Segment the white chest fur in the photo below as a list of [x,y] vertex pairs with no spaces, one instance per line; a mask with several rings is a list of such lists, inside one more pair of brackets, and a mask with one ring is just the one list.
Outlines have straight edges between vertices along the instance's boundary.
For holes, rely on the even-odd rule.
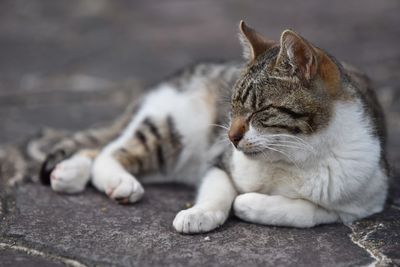
[[235,150],[233,154],[232,162],[233,166],[232,170],[232,178],[239,193],[258,192],[268,194],[278,194],[295,197],[297,194],[295,188],[302,184],[302,180],[300,173],[296,173],[290,166],[276,163],[267,163],[247,158],[243,153]]

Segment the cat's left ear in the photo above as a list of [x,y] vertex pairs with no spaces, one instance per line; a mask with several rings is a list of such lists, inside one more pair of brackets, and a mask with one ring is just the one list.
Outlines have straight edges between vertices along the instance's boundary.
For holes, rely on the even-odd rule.
[[298,34],[290,30],[286,30],[282,33],[280,42],[281,48],[275,66],[280,65],[285,62],[289,62],[292,73],[295,74],[304,81],[309,81],[317,76],[324,82],[326,88],[331,95],[336,95],[339,93],[341,86],[340,72],[338,67],[326,53],[314,46]]
[[250,27],[245,24],[243,20],[241,20],[239,26],[239,38],[242,44],[244,58],[248,61],[254,61],[257,57],[276,44],[274,41],[267,40],[267,39]]
[[296,33],[290,30],[286,30],[282,33],[280,41],[281,49],[277,59],[277,63],[281,62],[287,59],[292,69],[292,72],[295,73],[300,74],[300,76],[306,80],[312,79],[316,74],[318,69],[317,52],[315,48],[306,40]]

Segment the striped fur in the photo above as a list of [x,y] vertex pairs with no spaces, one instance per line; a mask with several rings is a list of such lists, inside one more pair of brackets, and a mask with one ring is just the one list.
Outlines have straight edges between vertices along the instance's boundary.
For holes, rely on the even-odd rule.
[[174,124],[173,118],[170,116],[166,116],[168,117],[157,124],[149,118],[145,119],[135,132],[133,138],[129,140],[120,148],[114,152],[113,157],[119,162],[130,172],[136,175],[154,171],[159,171],[164,173],[173,168],[176,161],[182,149],[182,144],[181,137]]

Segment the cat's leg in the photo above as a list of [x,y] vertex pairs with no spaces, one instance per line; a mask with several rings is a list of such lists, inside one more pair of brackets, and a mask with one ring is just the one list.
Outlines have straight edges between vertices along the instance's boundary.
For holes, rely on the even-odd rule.
[[[111,198],[121,203],[132,203],[137,201],[142,197],[144,190],[142,186],[136,178],[136,175],[141,175],[155,173],[167,173],[174,165],[182,149],[181,137],[176,128],[172,116],[163,114],[149,115],[141,113],[137,117],[124,131],[120,137],[108,145],[99,155],[95,160],[92,172],[92,183],[99,191],[104,192]],[[167,182],[167,176],[161,176]]]
[[178,232],[185,233],[198,233],[210,231],[222,225],[227,219],[234,199],[237,194],[231,181],[231,180],[226,172],[218,168],[214,168],[209,170],[204,179],[200,187],[195,205],[191,208],[179,212],[176,216],[173,222],[173,226]]
[[337,213],[325,209],[309,201],[302,199],[293,199],[277,195],[268,195],[257,193],[246,193],[236,197],[233,207],[236,216],[246,221],[256,223],[268,225],[284,226],[304,228],[311,227],[320,224],[331,223],[339,221],[339,217]]
[[82,150],[73,155],[73,156],[62,161],[56,165],[50,176],[50,183],[53,190],[57,192],[70,193],[78,193],[82,192],[85,188],[90,179],[91,172],[93,161],[100,150]]
[[92,171],[92,184],[100,191],[106,193],[108,197],[120,203],[133,203],[141,199],[144,193],[144,190],[142,186],[136,178],[126,170],[116,158],[109,154],[101,154],[95,161]]

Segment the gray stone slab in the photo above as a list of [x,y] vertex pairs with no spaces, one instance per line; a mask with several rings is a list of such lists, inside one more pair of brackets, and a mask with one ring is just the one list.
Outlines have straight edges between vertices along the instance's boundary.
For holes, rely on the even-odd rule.
[[113,265],[134,266],[342,266],[362,266],[374,261],[369,254],[351,241],[349,237],[351,230],[343,225],[327,225],[309,229],[295,229],[263,226],[245,223],[233,218],[224,226],[211,233],[195,235],[182,235],[175,232],[171,224],[175,214],[193,199],[193,191],[179,185],[148,186],[145,199],[136,205],[124,206],[113,203],[104,196],[92,190],[80,195],[72,196],[57,194],[46,187],[32,184],[26,184],[17,189],[16,206],[17,212],[5,231],[5,237],[15,239],[33,248],[69,258],[75,259],[84,264],[107,266]]
[[34,256],[30,255],[25,252],[20,251],[11,249],[0,249],[0,266],[3,267],[28,267],[26,266],[33,267],[58,267],[65,266],[64,264],[55,262],[54,260],[50,260],[42,257]]
[[48,127],[53,127],[59,129],[77,130],[84,129],[105,121],[111,121],[115,119],[133,99],[133,96],[141,92],[141,88],[134,84],[130,88],[126,89],[122,85],[117,89],[114,87],[105,89],[86,92],[82,91],[78,92],[64,90],[57,92],[49,92],[17,94],[13,94],[5,96],[0,96],[0,125],[4,126],[0,132],[0,144],[20,141],[26,139],[27,136],[32,136],[38,133],[41,128]]

